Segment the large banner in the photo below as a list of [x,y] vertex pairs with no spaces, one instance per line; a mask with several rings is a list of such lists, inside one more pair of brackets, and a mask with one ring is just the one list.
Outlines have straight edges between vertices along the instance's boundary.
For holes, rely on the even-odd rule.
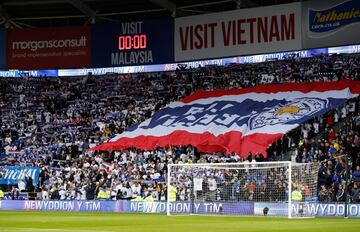
[[108,67],[119,66],[140,65],[149,64],[172,63],[174,58],[173,51],[173,45],[174,41],[173,36],[174,24],[172,19],[168,19],[164,20],[151,20],[116,23],[111,23],[97,24],[92,27],[92,67]]
[[44,69],[67,68],[75,68],[90,67],[91,51],[91,32],[90,27],[66,27],[64,28],[47,28],[25,29],[14,29],[8,31],[7,49],[8,67],[10,69]]
[[327,1],[319,0],[317,1],[308,1],[302,3],[302,8],[303,26],[302,30],[303,38],[303,48],[325,47],[332,46],[337,46],[349,44],[356,44],[360,42],[360,0],[343,0]]
[[0,170],[5,173],[0,180],[0,184],[7,184],[14,185],[18,184],[19,181],[22,181],[29,177],[31,177],[33,181],[34,186],[37,185],[39,177],[40,171],[41,170],[37,167],[13,167],[9,166],[5,168],[4,169]]
[[294,3],[280,5],[240,10],[180,18],[175,19],[175,60],[180,61],[233,56],[249,54],[271,53],[272,52],[296,50],[301,49],[301,7],[300,3]]
[[338,82],[331,82],[280,84],[266,85],[250,88],[227,90],[199,91],[177,102],[173,102],[168,105],[143,122],[130,127],[123,133],[116,136],[108,142],[92,148],[92,150],[121,150],[133,147],[144,150],[149,150],[159,147],[194,145],[200,152],[210,153],[222,151],[230,155],[234,152],[241,157],[247,157],[250,151],[254,154],[259,153],[266,155],[266,150],[269,145],[304,122],[317,116],[322,115],[339,106],[349,99],[357,96],[360,92],[360,82],[345,80]]

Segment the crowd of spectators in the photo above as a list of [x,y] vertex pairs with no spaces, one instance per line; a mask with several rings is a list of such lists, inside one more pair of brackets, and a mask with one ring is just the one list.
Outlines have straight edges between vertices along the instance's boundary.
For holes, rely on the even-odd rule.
[[[151,151],[143,151],[132,149],[114,152],[96,152],[86,150],[103,142],[135,123],[140,122],[147,118],[170,102],[178,100],[197,90],[244,88],[273,83],[336,81],[346,78],[360,80],[359,55],[335,55],[251,64],[200,67],[192,68],[182,67],[174,72],[94,76],[59,78],[38,78],[34,77],[0,79],[0,155],[0,168],[7,166],[35,166],[41,169],[38,185],[34,186],[29,182],[15,186],[1,185],[3,192],[37,192],[39,199],[94,199],[98,198],[125,199],[144,198],[150,196],[157,200],[165,200],[167,196],[165,180],[168,163],[217,162],[259,162],[267,160],[282,160],[291,152],[293,161],[300,162],[321,162],[319,177],[319,201],[344,201],[345,153],[349,154],[351,169],[350,177],[351,181],[348,190],[351,201],[359,201],[360,164],[359,145],[359,99],[350,100],[346,104],[322,117],[315,118],[289,133],[268,148],[268,159],[264,158],[263,154],[249,154],[244,159],[233,153],[230,157],[222,153],[208,154],[201,154],[190,146],[182,147],[158,148]],[[338,131],[333,128],[341,122],[345,122]],[[234,182],[226,184],[234,188]],[[260,182],[255,188],[262,188]],[[14,199],[20,193],[12,194]]]

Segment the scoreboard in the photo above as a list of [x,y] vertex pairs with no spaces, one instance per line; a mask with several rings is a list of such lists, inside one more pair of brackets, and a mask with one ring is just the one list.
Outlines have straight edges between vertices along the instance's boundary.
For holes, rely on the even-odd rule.
[[164,20],[153,20],[137,21],[114,23],[95,24],[92,28],[92,67],[107,67],[156,64],[166,63],[170,63],[174,62],[174,32],[174,22],[170,19]]

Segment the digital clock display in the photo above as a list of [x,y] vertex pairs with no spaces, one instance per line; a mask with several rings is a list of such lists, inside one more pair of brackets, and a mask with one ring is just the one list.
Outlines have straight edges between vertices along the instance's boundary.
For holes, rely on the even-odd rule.
[[137,35],[127,35],[119,36],[118,39],[118,49],[121,50],[127,50],[142,49],[146,49],[147,45],[147,39],[145,34],[141,34]]
[[112,67],[135,66],[170,63],[174,63],[174,21],[171,17],[166,19],[158,19],[139,21],[130,21],[102,23],[91,25],[91,45],[91,60],[93,68]]

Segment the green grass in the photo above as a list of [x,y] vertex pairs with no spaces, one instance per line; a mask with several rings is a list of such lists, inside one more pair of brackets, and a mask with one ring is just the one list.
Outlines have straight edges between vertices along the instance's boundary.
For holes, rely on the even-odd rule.
[[170,232],[224,232],[239,231],[243,232],[248,231],[253,232],[262,231],[295,231],[318,232],[351,232],[360,231],[360,219],[326,218],[291,220],[285,218],[243,217],[218,217],[212,216],[206,217],[194,216],[168,217],[164,215],[146,214],[103,213],[82,213],[19,211],[0,211],[0,232],[15,231],[35,231],[42,232],[49,231],[53,232],[62,231],[86,231],[107,232],[113,231],[140,232],[144,231],[155,232],[169,231]]

